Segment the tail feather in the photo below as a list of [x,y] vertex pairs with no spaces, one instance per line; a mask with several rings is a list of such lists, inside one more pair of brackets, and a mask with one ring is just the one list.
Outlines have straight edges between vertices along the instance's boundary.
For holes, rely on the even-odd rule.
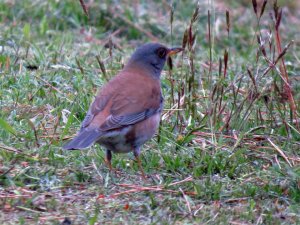
[[71,150],[82,149],[90,147],[101,135],[101,132],[100,132],[96,130],[89,130],[83,129],[85,130],[80,131],[80,133],[72,140],[63,146],[63,149],[66,150]]

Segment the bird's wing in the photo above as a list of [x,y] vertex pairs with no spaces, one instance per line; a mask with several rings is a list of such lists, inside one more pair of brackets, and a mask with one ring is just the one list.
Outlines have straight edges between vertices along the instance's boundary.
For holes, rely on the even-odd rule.
[[134,105],[127,104],[126,108],[127,107],[135,108],[137,112],[129,114],[123,114],[125,113],[117,114],[112,114],[108,116],[104,123],[100,126],[100,130],[103,131],[120,128],[121,127],[135,124],[148,118],[154,115],[155,114],[160,113],[163,107],[163,100],[161,97],[160,103],[156,105],[150,105],[142,107],[142,103],[141,105],[136,104]]
[[148,76],[142,76],[135,79],[131,78],[129,74],[127,77],[118,82],[119,88],[114,94],[109,103],[109,112],[102,124],[100,124],[99,128],[101,131],[105,131],[122,127],[134,124],[144,120],[161,111],[163,107],[163,99],[161,94],[161,90],[159,81],[152,78]]
[[94,101],[91,105],[81,125],[81,130],[82,130],[90,125],[94,118],[96,116],[103,111],[111,97],[109,93],[106,93],[110,91],[108,91],[104,90],[98,94]]

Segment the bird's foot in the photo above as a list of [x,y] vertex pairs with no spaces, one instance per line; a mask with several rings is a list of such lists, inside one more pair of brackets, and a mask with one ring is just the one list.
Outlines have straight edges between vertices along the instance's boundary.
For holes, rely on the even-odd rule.
[[112,167],[111,162],[111,161],[106,160],[104,161],[107,166],[109,169],[110,173],[114,173],[117,177],[121,177],[122,171]]

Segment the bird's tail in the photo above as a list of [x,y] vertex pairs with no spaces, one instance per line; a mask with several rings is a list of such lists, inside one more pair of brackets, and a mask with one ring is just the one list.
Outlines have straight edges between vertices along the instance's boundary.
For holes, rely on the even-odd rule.
[[101,135],[101,134],[102,133],[97,130],[89,130],[85,129],[81,131],[80,131],[78,135],[72,140],[63,146],[63,149],[66,150],[71,150],[82,149],[90,147]]

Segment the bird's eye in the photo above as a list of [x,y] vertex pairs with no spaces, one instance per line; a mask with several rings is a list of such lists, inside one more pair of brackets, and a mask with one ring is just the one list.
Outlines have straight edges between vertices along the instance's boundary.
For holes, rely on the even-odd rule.
[[161,58],[165,58],[167,54],[167,49],[165,48],[159,48],[157,51],[157,55]]

